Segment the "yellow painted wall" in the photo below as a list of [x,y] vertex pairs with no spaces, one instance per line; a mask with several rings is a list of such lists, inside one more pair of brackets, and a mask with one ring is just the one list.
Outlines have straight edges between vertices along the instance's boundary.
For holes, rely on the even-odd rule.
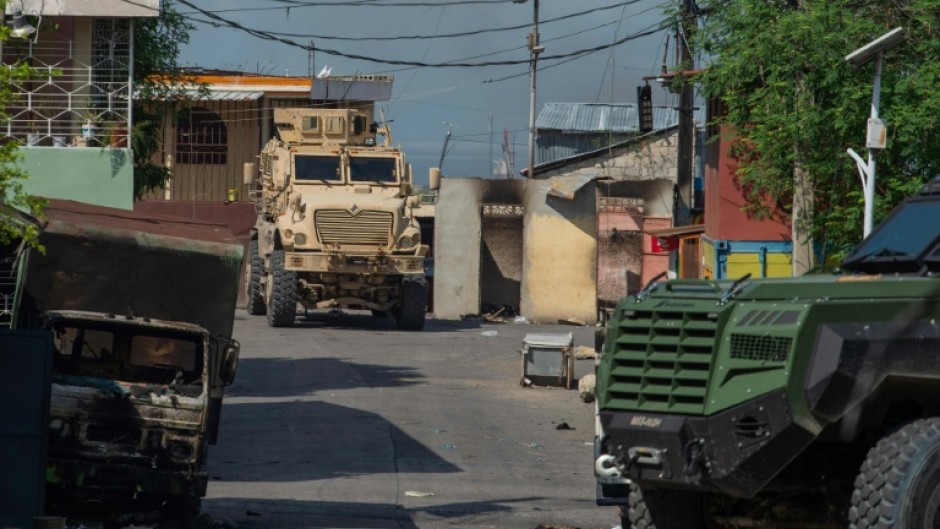
[[527,181],[525,200],[523,271],[521,289],[521,314],[532,321],[554,322],[560,319],[573,318],[589,323],[596,321],[597,314],[596,265],[596,242],[595,185],[589,182],[570,200],[548,195],[552,182],[563,177]]
[[[753,278],[757,278],[761,277],[761,272],[760,257],[758,253],[733,253],[727,256],[727,278],[732,279],[736,279],[741,277],[750,272]],[[766,253],[766,277],[790,277],[792,274],[792,261],[791,254],[787,253]]]
[[715,251],[714,244],[704,238],[700,239],[702,258],[702,279],[711,279],[717,276],[717,271],[715,259]]

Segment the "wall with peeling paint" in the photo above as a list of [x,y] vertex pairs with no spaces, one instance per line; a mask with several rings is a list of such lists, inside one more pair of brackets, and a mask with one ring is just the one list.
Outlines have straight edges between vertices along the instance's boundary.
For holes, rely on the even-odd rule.
[[596,303],[597,297],[595,268],[596,250],[596,187],[590,183],[579,189],[570,200],[550,195],[548,191],[566,177],[557,176],[527,181],[525,197],[524,236],[524,261],[521,294],[521,314],[533,321],[552,322],[566,318],[574,318],[588,323],[596,321]]
[[[536,170],[536,181],[530,181],[526,196],[525,257],[522,290],[522,314],[535,321],[554,321],[564,318],[573,318],[587,322],[596,321],[599,297],[611,302],[627,288],[628,272],[632,273],[632,282],[637,285],[650,273],[665,270],[667,256],[653,256],[658,259],[654,264],[645,251],[647,235],[640,235],[643,217],[671,218],[673,214],[678,138],[677,129],[671,128],[629,143],[625,143],[566,161],[557,161]],[[598,196],[637,199],[642,205],[642,216],[635,221],[634,240],[610,240],[610,225],[598,232]],[[588,182],[567,201],[552,194],[565,195],[580,178],[594,178],[596,183]]]
[[442,178],[436,211],[434,245],[435,249],[433,302],[435,317],[443,319],[457,319],[464,314],[477,314],[480,308],[480,262],[481,210],[484,182],[479,179]]

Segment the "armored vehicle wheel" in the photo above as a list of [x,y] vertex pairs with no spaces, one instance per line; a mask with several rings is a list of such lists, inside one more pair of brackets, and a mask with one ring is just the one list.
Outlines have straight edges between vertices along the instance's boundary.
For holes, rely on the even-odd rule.
[[856,479],[849,515],[850,529],[931,529],[940,526],[940,418],[927,418],[910,423],[882,439],[869,451]]
[[193,521],[201,513],[201,500],[198,498],[173,498],[165,501],[161,508],[164,519],[168,521],[189,522]]
[[266,311],[264,292],[261,282],[261,275],[264,265],[263,260],[259,254],[257,240],[252,240],[249,244],[249,255],[248,270],[246,270],[246,292],[247,302],[246,309],[249,315],[264,315]]
[[398,327],[403,330],[416,331],[423,329],[425,322],[425,317],[427,302],[427,284],[423,277],[419,279],[407,279],[403,281],[402,288],[402,295],[400,304],[394,309],[393,313]]
[[635,484],[631,484],[628,499],[628,505],[622,508],[621,519],[621,526],[626,529],[704,529],[705,527],[701,493],[681,491],[663,490],[653,490],[643,491]]
[[274,250],[270,258],[271,267],[270,272],[270,294],[267,307],[268,324],[272,327],[284,327],[293,325],[296,317],[296,308],[298,297],[297,273],[285,270],[285,260],[283,250]]

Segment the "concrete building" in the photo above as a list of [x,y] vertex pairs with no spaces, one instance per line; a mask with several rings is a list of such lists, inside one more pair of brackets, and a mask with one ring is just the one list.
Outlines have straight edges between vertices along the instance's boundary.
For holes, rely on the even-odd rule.
[[127,135],[133,120],[131,109],[134,20],[138,18],[158,16],[160,0],[142,0],[131,2],[119,0],[24,0],[5,3],[7,21],[20,11],[34,30],[20,38],[10,38],[3,44],[1,60],[4,66],[27,65],[34,75],[28,81],[13,85],[14,99],[6,108],[8,119],[3,123],[2,136],[21,145],[22,166],[30,175],[24,186],[27,193],[54,198],[63,198],[131,210],[133,198],[133,170]]
[[146,200],[211,201],[248,201],[247,190],[243,183],[244,164],[255,160],[266,142],[275,134],[273,108],[305,108],[373,105],[374,101],[386,99],[390,96],[393,77],[373,75],[355,76],[338,76],[313,80],[309,77],[272,76],[230,71],[197,69],[190,71],[192,87],[188,95],[194,100],[181,104],[167,104],[165,125],[161,151],[155,158],[156,163],[170,163],[172,177],[166,189],[149,194]]
[[643,279],[666,269],[669,252],[655,252],[645,229],[672,226],[676,164],[677,129],[672,127],[599,149],[535,166],[534,178],[525,180],[443,179],[436,215],[435,314],[442,318],[457,318],[464,314],[477,314],[484,303],[515,305],[527,319],[544,322],[572,319],[589,323],[597,320],[599,311],[627,293],[637,291]]

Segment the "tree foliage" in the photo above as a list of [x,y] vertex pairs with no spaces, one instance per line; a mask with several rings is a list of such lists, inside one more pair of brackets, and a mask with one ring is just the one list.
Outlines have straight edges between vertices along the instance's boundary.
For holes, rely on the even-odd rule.
[[[37,219],[42,219],[42,209],[45,203],[43,199],[29,195],[24,191],[22,183],[28,176],[22,168],[18,166],[20,144],[13,141],[0,142],[0,246],[19,240],[24,240],[29,244],[38,247],[38,226],[21,217],[18,213],[24,213]],[[0,68],[0,122],[5,122],[8,118],[5,109],[17,99],[13,89],[14,82],[21,82],[32,74],[26,63],[10,68]],[[0,44],[10,36],[10,29],[4,25],[0,25]]]
[[712,59],[707,71],[700,79],[707,96],[720,97],[728,113],[720,120],[733,126],[739,133],[740,168],[738,176],[744,188],[752,191],[753,207],[758,208],[762,197],[769,196],[787,205],[793,189],[794,164],[798,163],[808,170],[815,195],[815,212],[811,234],[841,253],[860,240],[864,200],[858,170],[846,151],[847,147],[865,153],[865,132],[872,96],[873,64],[854,67],[843,59],[849,53],[899,25],[910,35],[905,43],[885,54],[880,115],[889,125],[888,148],[877,156],[876,223],[901,199],[915,191],[925,181],[940,172],[940,0],[706,0],[699,3],[706,17],[695,41],[699,51]]
[[135,28],[134,79],[136,96],[134,108],[134,126],[131,135],[131,144],[134,154],[134,186],[135,198],[140,198],[149,191],[163,187],[170,176],[169,170],[159,163],[154,163],[154,156],[160,148],[166,116],[176,114],[167,110],[191,99],[192,78],[185,75],[178,63],[181,47],[189,42],[189,32],[194,28],[174,7],[172,1],[165,1],[159,17],[138,20]]

